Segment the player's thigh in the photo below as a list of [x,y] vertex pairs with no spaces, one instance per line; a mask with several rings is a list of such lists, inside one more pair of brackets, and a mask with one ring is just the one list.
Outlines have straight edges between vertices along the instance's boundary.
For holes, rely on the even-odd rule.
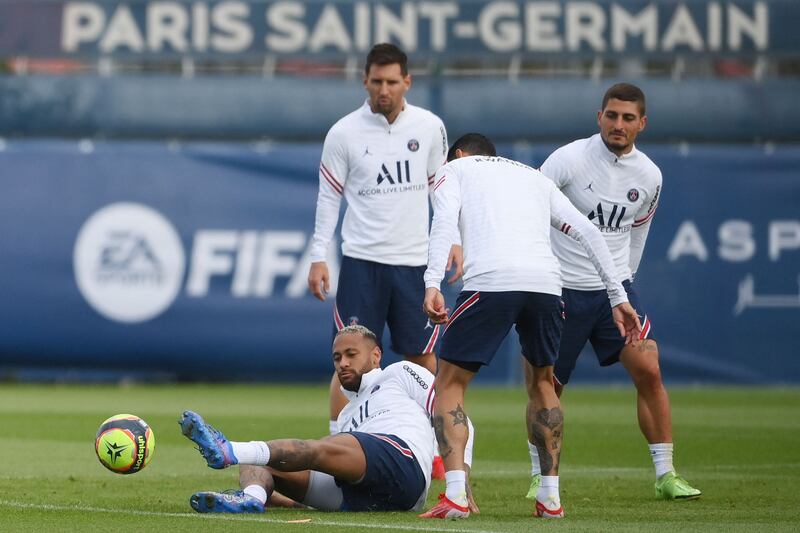
[[391,286],[388,282],[385,271],[387,267],[378,263],[343,256],[340,271],[336,299],[333,312],[334,316],[333,334],[347,325],[360,324],[370,329],[380,341],[388,312],[391,295]]
[[354,432],[350,434],[359,440],[367,458],[368,466],[364,476],[357,483],[340,483],[344,497],[343,510],[358,511],[380,511],[409,510],[419,503],[426,487],[426,479],[419,462],[407,443],[395,435]]
[[486,292],[464,291],[459,296],[456,306],[445,329],[439,354],[441,359],[475,372],[482,366],[490,363],[516,320],[520,307],[520,292]]
[[364,451],[357,439],[349,433],[339,433],[314,442],[315,452],[314,470],[327,473],[341,480],[349,482],[354,482],[362,478],[366,470],[367,463]]
[[423,276],[426,267],[397,266],[389,268],[392,288],[387,320],[391,336],[392,350],[402,355],[416,355],[433,353],[441,334],[441,327],[430,322],[422,309],[425,289]]
[[563,302],[561,297],[556,295],[540,293],[525,293],[525,300],[516,322],[516,328],[522,349],[523,356],[534,368],[552,367],[558,358],[558,353],[564,322]]
[[590,338],[598,318],[598,307],[602,308],[604,298],[607,303],[607,291],[583,291],[568,289],[563,289],[562,294],[564,305],[564,322],[559,349],[559,355],[554,367],[554,375],[557,382],[562,385],[568,384],[581,352]]
[[[598,318],[592,331],[590,338],[592,345],[601,366],[608,366],[619,362],[622,351],[626,348],[625,338],[621,336],[615,323],[609,301],[606,297],[604,302],[598,306]],[[626,290],[629,301],[639,315],[642,328],[640,339],[649,339],[652,332],[650,320],[645,311],[641,300],[629,281],[624,281],[623,285]]]

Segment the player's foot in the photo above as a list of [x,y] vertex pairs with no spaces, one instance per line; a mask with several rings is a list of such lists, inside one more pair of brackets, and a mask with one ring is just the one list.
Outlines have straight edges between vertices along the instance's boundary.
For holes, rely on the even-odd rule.
[[265,509],[263,503],[256,498],[247,494],[240,490],[229,490],[221,493],[217,492],[201,492],[193,494],[190,498],[190,504],[193,509],[200,513],[263,513]]
[[469,517],[470,512],[468,507],[459,505],[453,502],[446,497],[445,494],[439,494],[439,503],[428,511],[417,516],[424,518],[436,518],[443,519],[447,518],[454,519],[461,519]]
[[703,492],[694,488],[681,476],[674,472],[669,472],[659,477],[655,484],[655,492],[657,498],[668,500],[690,500],[699,498]]
[[546,503],[540,502],[537,498],[534,516],[542,518],[563,518],[565,515],[563,508],[558,500],[550,499]]
[[541,474],[534,474],[531,478],[531,482],[527,495],[526,493],[526,498],[530,500],[535,501],[539,488],[541,484]]
[[435,456],[433,461],[432,468],[431,479],[445,480],[445,469],[444,465],[443,460],[440,456]]
[[191,411],[185,411],[179,422],[182,434],[197,444],[199,452],[206,460],[209,467],[216,469],[221,469],[238,463],[233,452],[231,444],[221,432],[205,422],[200,415]]

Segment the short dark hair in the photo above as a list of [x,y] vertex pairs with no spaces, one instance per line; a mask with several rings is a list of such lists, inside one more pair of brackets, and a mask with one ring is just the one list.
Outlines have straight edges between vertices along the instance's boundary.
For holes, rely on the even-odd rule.
[[408,60],[407,56],[400,48],[393,44],[387,43],[380,43],[373,46],[367,56],[365,68],[365,74],[369,75],[370,68],[373,64],[383,66],[394,64],[399,64],[403,76],[408,76]]
[[626,83],[618,83],[609,88],[604,95],[602,102],[601,110],[605,109],[610,99],[616,99],[624,101],[634,102],[638,103],[639,109],[641,116],[646,115],[646,102],[644,93],[640,88],[632,84]]
[[496,156],[496,148],[490,139],[479,133],[467,133],[456,140],[450,148],[447,155],[447,161],[449,162],[456,158],[455,152],[459,149],[472,155]]
[[336,333],[335,338],[345,334],[353,334],[360,335],[361,337],[370,341],[375,345],[378,346],[379,344],[377,337],[371,330],[364,326],[357,324],[345,326]]

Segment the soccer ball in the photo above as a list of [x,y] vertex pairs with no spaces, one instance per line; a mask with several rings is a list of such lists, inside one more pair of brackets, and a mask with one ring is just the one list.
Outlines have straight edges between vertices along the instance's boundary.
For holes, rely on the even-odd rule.
[[153,432],[146,422],[137,416],[129,414],[119,414],[109,418],[102,423],[96,434],[95,449],[98,458],[103,465],[113,472],[121,474],[133,474],[145,468],[149,463],[154,452],[155,440]]

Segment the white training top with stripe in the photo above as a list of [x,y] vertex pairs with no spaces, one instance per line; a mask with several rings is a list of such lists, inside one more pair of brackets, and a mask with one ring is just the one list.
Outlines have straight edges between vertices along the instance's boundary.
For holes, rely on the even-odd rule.
[[[621,280],[632,279],[640,262],[651,220],[657,207],[662,185],[662,175],[657,166],[643,153],[634,148],[630,153],[618,157],[605,146],[600,133],[589,138],[578,140],[559,148],[549,156],[540,169],[602,233],[614,260],[614,276]],[[564,286],[571,289],[586,290],[603,289],[603,283],[584,250],[574,241],[552,231],[553,250],[561,263]]]
[[[394,435],[405,441],[418,461],[426,480],[426,489],[415,509],[423,505],[430,485],[430,478],[434,453],[434,436],[430,421],[435,395],[433,385],[434,375],[422,366],[406,361],[390,364],[384,369],[375,369],[363,375],[358,392],[341,389],[349,401],[338,417],[337,423],[340,432],[353,431]],[[464,457],[467,464],[471,466],[474,430],[470,421],[469,426],[469,437]],[[402,452],[402,447],[395,446]]]
[[521,163],[500,157],[471,156],[453,160],[438,171],[435,179],[434,216],[431,232],[428,265],[425,275],[426,287],[440,287],[454,233],[460,233],[464,254],[464,291],[524,291],[561,295],[561,278],[559,264],[551,249],[550,226],[579,241],[603,278],[612,306],[627,301],[625,290],[613,274],[613,261],[600,233],[547,178],[538,171]]
[[324,261],[338,221],[341,198],[345,197],[347,205],[342,226],[342,253],[347,256],[395,266],[422,266],[427,258],[429,217],[429,186],[436,171],[445,161],[447,150],[447,135],[442,121],[433,113],[407,103],[393,124],[389,124],[384,115],[372,113],[368,100],[362,107],[342,118],[329,130],[324,144],[319,173],[319,189],[314,233],[311,250],[311,261]]

